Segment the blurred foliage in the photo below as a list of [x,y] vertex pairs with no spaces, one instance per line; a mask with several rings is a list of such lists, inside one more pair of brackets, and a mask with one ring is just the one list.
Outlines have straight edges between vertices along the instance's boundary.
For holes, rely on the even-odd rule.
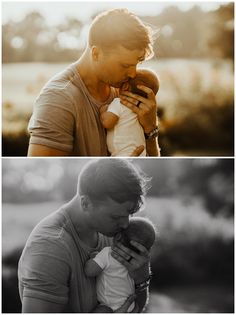
[[[152,187],[148,193],[152,196],[176,196],[180,197],[187,202],[196,196],[202,199],[208,211],[212,214],[220,214],[224,216],[233,217],[234,191],[233,192],[234,171],[234,164],[232,159],[208,159],[160,160],[162,159],[138,160],[135,159],[133,163],[141,167],[146,174],[152,178]],[[76,193],[77,179],[79,172],[83,166],[89,159],[85,159],[65,161],[62,159],[35,159],[27,160],[9,159],[3,161],[2,180],[2,198],[3,202],[14,203],[25,203],[40,202],[56,200],[69,200]]]
[[[210,23],[210,32],[208,36],[208,43],[214,54],[220,57],[229,58],[234,59],[234,3],[232,2],[225,6],[222,6],[216,11],[210,14],[212,18]],[[218,48],[223,45],[223,49]]]
[[78,58],[78,50],[64,47],[60,44],[60,38],[67,36],[78,40],[82,26],[81,22],[68,17],[64,23],[54,27],[47,26],[44,18],[39,12],[32,12],[25,16],[24,20],[17,22],[8,21],[2,28],[2,56],[3,62],[28,62],[32,61],[39,62],[37,61],[57,62],[70,60],[74,60]]
[[[234,84],[233,63],[229,61],[211,60],[170,60],[153,60],[148,62],[146,66],[155,70],[160,79],[160,90],[157,96],[160,128],[159,140],[163,156],[185,155],[190,156],[234,156]],[[2,152],[4,156],[23,156],[27,154],[28,139],[27,126],[32,109],[33,102],[43,85],[53,73],[59,71],[65,65],[31,64],[19,64],[17,65],[5,65],[3,80],[3,131]],[[23,70],[25,74],[23,81],[20,75],[16,76],[15,72],[20,74]],[[15,94],[12,94],[11,90],[15,88]],[[16,91],[16,84],[19,89]]]
[[18,108],[10,102],[5,102],[3,105],[2,115],[2,119],[4,123],[2,130],[2,151],[3,155],[14,156],[14,155],[21,156],[25,156],[27,155],[29,140],[29,135],[27,131],[27,126],[31,115],[29,112],[25,112],[22,108]]
[[[234,3],[226,3],[225,5],[221,5],[218,10],[206,12],[196,5],[191,9],[184,12],[174,5],[168,7],[161,13],[153,17],[143,16],[142,19],[146,22],[150,24],[155,28],[160,29],[159,35],[154,48],[156,56],[168,58],[191,58],[214,57],[233,58],[234,42],[234,24],[233,19],[234,7]],[[71,61],[77,59],[84,47],[81,47],[81,33],[84,26],[82,22],[73,18],[67,18],[64,23],[50,28],[46,23],[44,18],[39,12],[30,12],[23,20],[16,22],[10,21],[3,25],[2,30],[2,57],[4,63],[11,62],[33,62],[45,61],[52,62]]]
[[153,287],[194,283],[195,285],[199,285],[203,283],[227,284],[233,288],[234,282],[234,229],[233,218],[224,217],[220,211],[214,217],[204,204],[201,203],[201,198],[191,196],[187,202],[179,197],[173,197],[156,199],[152,198],[147,201],[146,214],[156,224],[159,233],[159,237],[154,245],[152,252],[152,268],[155,275],[153,285]]
[[[220,6],[215,11],[204,11],[196,5],[187,11],[181,11],[176,5],[171,5],[155,16],[143,16],[142,19],[148,24],[152,25],[155,31],[159,29],[154,47],[156,58],[146,64],[154,69],[160,77],[161,88],[158,94],[158,100],[160,127],[160,135],[159,140],[163,156],[234,156],[234,88],[233,79],[234,35],[234,3],[230,2]],[[5,68],[7,73],[15,73],[10,75],[3,72],[3,119],[2,150],[3,156],[26,156],[29,137],[27,131],[27,124],[31,114],[33,101],[46,81],[50,78],[52,63],[64,61],[68,62],[76,60],[82,52],[84,47],[84,30],[88,25],[68,16],[62,23],[51,27],[47,25],[44,17],[38,12],[30,12],[23,20],[15,22],[10,21],[2,26],[2,55],[4,63],[22,62],[22,66],[14,69]],[[37,67],[26,68],[25,62],[47,62],[51,62],[39,71]],[[173,59],[164,60],[159,58],[185,58],[187,60]],[[24,70],[24,79],[20,74]],[[33,78],[28,73],[36,74]],[[186,58],[193,58],[189,62]],[[16,93],[11,93],[14,88]]]

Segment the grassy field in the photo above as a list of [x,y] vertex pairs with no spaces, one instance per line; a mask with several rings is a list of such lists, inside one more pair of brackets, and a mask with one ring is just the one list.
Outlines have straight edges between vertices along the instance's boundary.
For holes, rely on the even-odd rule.
[[149,303],[147,311],[149,313],[234,313],[234,294],[232,289],[226,286],[212,286],[203,284],[202,286],[195,285],[189,286],[177,286],[169,287],[165,289],[161,288],[158,292],[154,291],[151,291]]
[[[148,198],[145,210],[139,214],[147,216],[156,224],[161,239],[167,242],[169,242],[178,236],[178,242],[182,242],[211,238],[216,236],[226,240],[234,238],[234,229],[233,220],[220,217],[213,217],[208,214],[202,205],[201,200],[192,198],[191,203],[185,204],[181,199],[173,198]],[[63,203],[55,202],[46,202],[48,203],[26,204],[3,204],[2,209],[2,246],[3,254],[8,251],[11,251],[14,247],[19,246],[24,244],[26,239],[33,228],[40,220],[57,209]]]
[[[232,95],[233,91],[233,75],[232,64],[226,61],[196,60],[182,60],[175,59],[171,60],[159,60],[146,62],[144,66],[150,67],[156,71],[160,79],[160,90],[158,94],[158,100],[161,105],[165,107],[168,116],[174,116],[180,113],[178,106],[180,98],[184,97],[185,99],[191,96],[193,101],[196,97],[200,98],[200,95],[192,94],[195,91],[201,93],[214,90],[217,96],[219,96],[219,101],[223,97],[222,92]],[[15,64],[3,64],[2,71],[3,97],[2,95],[3,104],[10,103],[14,105],[16,109],[24,113],[32,111],[33,102],[43,86],[52,76],[65,68],[70,64],[34,63],[17,63]]]

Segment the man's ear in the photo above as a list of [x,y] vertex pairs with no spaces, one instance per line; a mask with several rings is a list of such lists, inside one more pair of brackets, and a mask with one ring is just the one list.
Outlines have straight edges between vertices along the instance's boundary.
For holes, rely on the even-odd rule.
[[92,55],[92,59],[95,61],[97,61],[99,57],[100,51],[100,50],[98,46],[92,46],[91,51]]
[[86,211],[89,207],[91,203],[90,199],[89,198],[87,195],[84,195],[80,196],[80,201],[82,209]]

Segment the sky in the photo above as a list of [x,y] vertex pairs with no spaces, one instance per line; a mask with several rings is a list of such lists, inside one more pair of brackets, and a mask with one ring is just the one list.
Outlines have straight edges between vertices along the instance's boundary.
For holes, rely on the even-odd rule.
[[224,2],[203,1],[199,2],[187,1],[183,2],[177,1],[164,2],[156,1],[108,1],[73,1],[75,2],[67,1],[47,1],[41,0],[40,2],[36,1],[2,1],[2,23],[4,24],[10,20],[17,21],[22,20],[27,13],[37,9],[45,18],[49,25],[57,24],[63,21],[67,16],[76,17],[83,22],[89,21],[90,17],[100,11],[113,8],[121,7],[125,7],[140,16],[145,15],[157,15],[165,8],[171,5],[176,5],[182,10],[187,10],[196,4],[200,5],[203,10],[212,10],[217,9],[219,5]]

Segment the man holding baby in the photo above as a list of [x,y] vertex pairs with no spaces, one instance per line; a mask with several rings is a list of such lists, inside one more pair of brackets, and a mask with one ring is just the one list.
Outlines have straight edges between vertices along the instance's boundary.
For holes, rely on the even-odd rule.
[[[136,304],[132,308],[132,312],[142,312],[146,304],[150,277],[150,272],[149,268],[151,247],[155,239],[155,231],[150,224],[137,216],[130,218],[142,208],[146,192],[150,187],[150,180],[145,174],[126,159],[94,159],[87,163],[79,175],[77,192],[74,198],[44,219],[35,227],[28,239],[20,259],[18,268],[19,290],[22,303],[22,313],[55,313],[127,312],[131,305]],[[93,265],[87,265],[88,261],[105,248],[110,252],[109,261],[113,260],[116,266],[114,272],[110,269],[110,276],[104,280],[112,284],[111,289],[116,287],[116,291],[108,294],[112,299],[100,299],[100,295],[105,293],[103,289],[96,287],[96,275],[106,268]],[[127,291],[124,290],[126,282]]]
[[[90,27],[87,46],[82,56],[74,63],[51,79],[43,88],[34,105],[34,111],[29,124],[29,130],[31,135],[28,152],[28,156],[109,156],[106,143],[106,131],[100,120],[100,108],[111,103],[117,95],[117,91],[123,84],[136,76],[136,67],[142,61],[152,56],[152,34],[150,29],[136,16],[125,9],[116,9],[104,12],[96,17]],[[149,87],[142,85],[138,88],[147,94],[146,98],[128,91],[122,91],[121,102],[136,114],[145,135],[147,156],[160,156],[160,151],[157,139],[157,107],[155,95]],[[141,145],[136,147],[131,155],[138,156],[143,152],[145,146]]]

